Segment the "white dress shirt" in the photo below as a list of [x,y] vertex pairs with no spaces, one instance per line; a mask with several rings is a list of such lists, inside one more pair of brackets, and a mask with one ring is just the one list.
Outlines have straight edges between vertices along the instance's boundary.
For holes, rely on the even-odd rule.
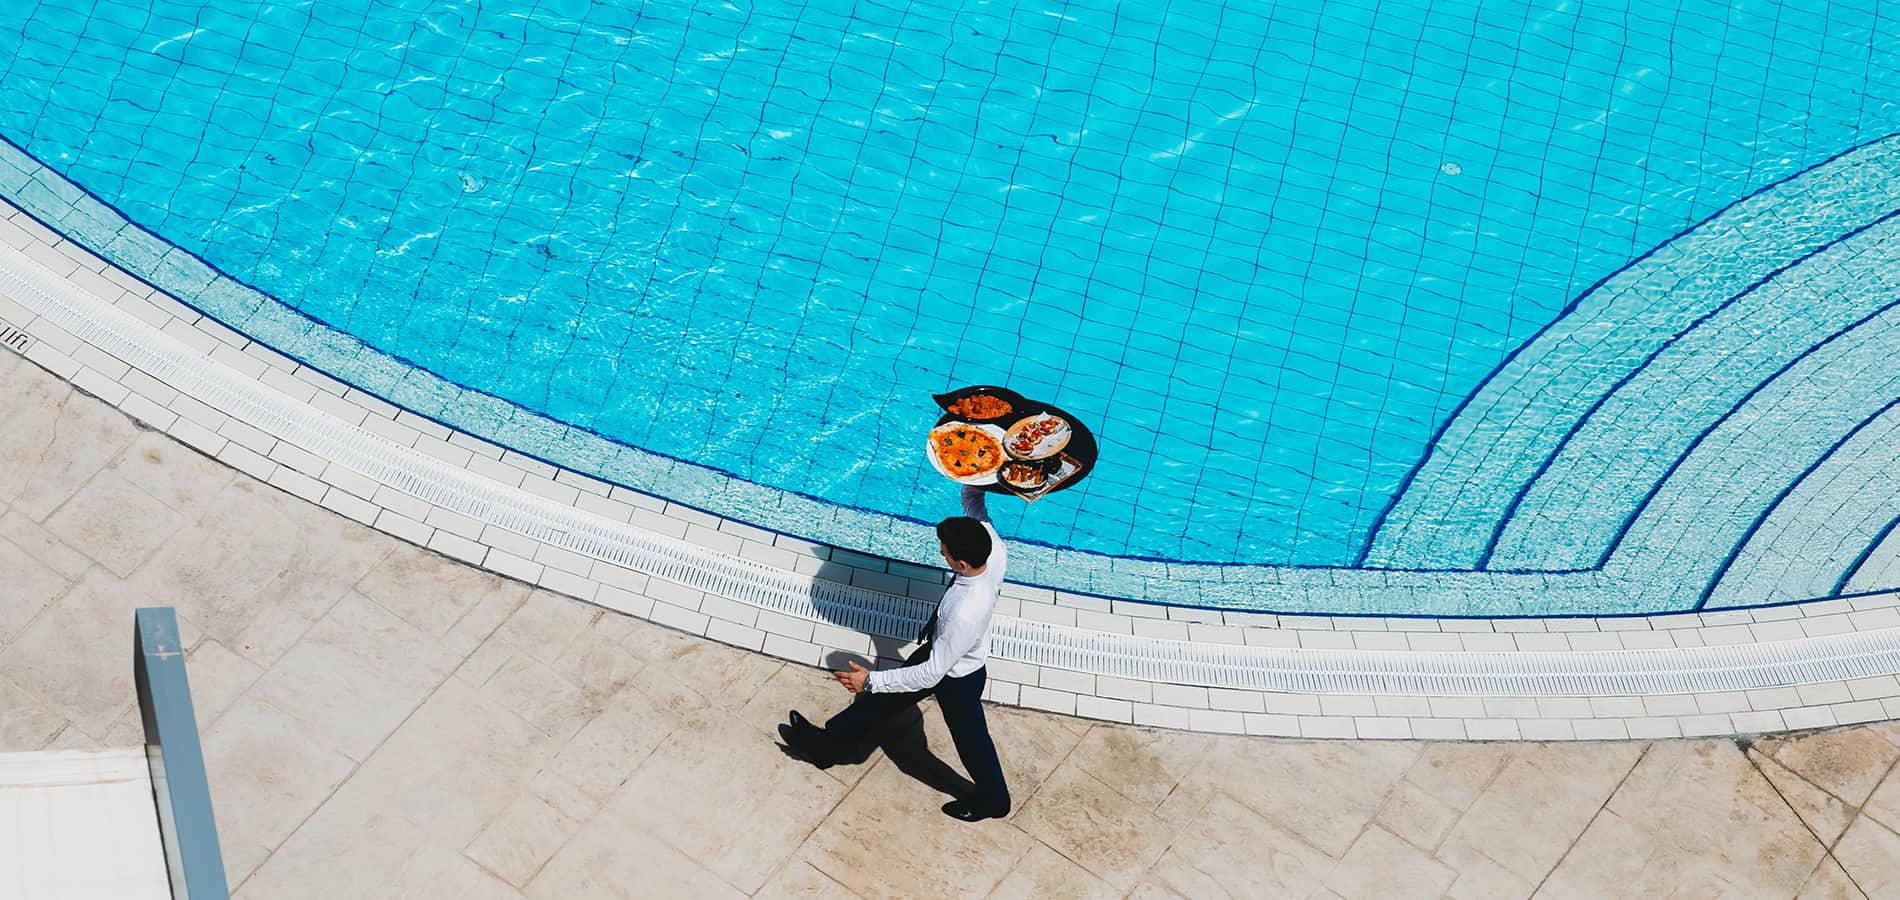
[[984,667],[989,649],[992,617],[1007,567],[1007,548],[990,522],[982,490],[965,487],[962,497],[965,514],[981,522],[991,537],[992,551],[981,573],[971,576],[958,575],[945,593],[938,610],[936,631],[928,658],[915,666],[870,672],[865,689],[874,693],[899,693],[924,690],[935,686],[945,677],[963,677]]

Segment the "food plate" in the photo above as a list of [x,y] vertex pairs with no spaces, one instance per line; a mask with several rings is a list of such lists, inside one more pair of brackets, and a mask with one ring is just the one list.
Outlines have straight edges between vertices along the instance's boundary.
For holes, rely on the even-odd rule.
[[[1034,488],[1024,488],[1018,487],[1019,495],[1029,502],[1033,502],[1049,492],[1061,487],[1065,481],[1081,469],[1080,465],[1065,452],[1053,460],[1054,465],[1053,470],[1046,473],[1044,481]],[[1041,463],[1046,467],[1050,463]]]
[[1073,431],[1069,423],[1059,416],[1045,413],[1027,417],[1011,426],[1006,433],[1003,444],[1009,455],[1018,459],[1040,460],[1050,457],[1062,451],[1070,441]]
[[1043,487],[1047,481],[1048,465],[1035,461],[1013,460],[1004,464],[999,471],[999,477],[1003,483],[1020,491],[1036,491]]
[[998,426],[950,422],[931,429],[927,441],[927,457],[938,471],[957,482],[970,485],[987,485],[997,482],[998,471],[1007,459],[1004,449],[1005,432]]
[[974,422],[994,421],[1009,416],[1016,411],[1017,407],[1010,399],[1000,396],[1000,392],[972,392],[945,404],[945,409],[951,414],[961,419]]

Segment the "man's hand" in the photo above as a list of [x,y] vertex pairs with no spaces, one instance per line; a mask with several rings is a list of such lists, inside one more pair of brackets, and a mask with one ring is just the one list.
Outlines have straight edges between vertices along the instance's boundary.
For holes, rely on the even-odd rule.
[[834,675],[839,682],[848,692],[855,694],[863,692],[868,686],[869,671],[855,661],[848,662],[851,671],[834,671]]

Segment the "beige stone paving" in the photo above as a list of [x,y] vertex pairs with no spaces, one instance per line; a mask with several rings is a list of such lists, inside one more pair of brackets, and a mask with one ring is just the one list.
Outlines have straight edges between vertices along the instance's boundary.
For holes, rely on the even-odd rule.
[[1041,898],[1900,897],[1900,729],[1884,724],[1754,740],[1541,745],[1284,741],[1162,732],[999,708],[990,713],[1018,804],[1010,819],[968,826],[939,815],[940,788],[962,778],[935,710],[901,730],[912,736],[862,762],[819,772],[782,755],[771,732],[789,706],[827,714],[845,699],[822,673],[697,639],[467,568],[371,531],[199,457],[12,356],[0,360],[0,646],[0,751],[137,743],[130,668],[131,609],[164,603],[179,610],[228,871],[240,898],[945,897]]

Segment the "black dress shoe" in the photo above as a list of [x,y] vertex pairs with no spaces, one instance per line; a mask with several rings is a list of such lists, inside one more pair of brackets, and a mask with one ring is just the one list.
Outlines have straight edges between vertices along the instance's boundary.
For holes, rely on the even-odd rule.
[[823,749],[822,732],[795,710],[790,715],[790,723],[778,725],[777,731],[782,741],[793,754],[821,769],[830,767],[835,761],[830,754]]
[[961,800],[952,800],[941,807],[943,813],[953,818],[966,822],[975,822],[992,818],[1004,818],[1008,813],[1007,807],[1000,809],[985,807],[978,807]]

